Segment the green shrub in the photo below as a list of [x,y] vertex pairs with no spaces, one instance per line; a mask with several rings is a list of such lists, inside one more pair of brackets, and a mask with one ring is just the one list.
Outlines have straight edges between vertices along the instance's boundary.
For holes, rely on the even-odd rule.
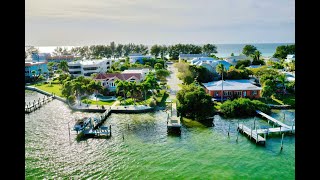
[[155,107],[156,106],[156,102],[157,101],[154,100],[150,101],[149,106],[151,107]]
[[259,110],[268,114],[272,111],[271,110],[269,106],[262,102],[257,100],[251,100],[247,98],[239,98],[232,101],[230,100],[225,101],[220,107],[220,111],[227,117],[242,117],[253,116],[256,114],[256,110]]
[[71,103],[74,103],[76,98],[74,95],[69,95],[71,96],[68,96],[67,100]]

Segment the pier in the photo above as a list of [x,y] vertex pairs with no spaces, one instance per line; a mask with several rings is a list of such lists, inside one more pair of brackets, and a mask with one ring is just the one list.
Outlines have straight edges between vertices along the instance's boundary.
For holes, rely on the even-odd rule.
[[289,129],[291,127],[287,125],[268,115],[258,110],[256,110],[257,113],[262,116],[268,119],[268,121],[271,121],[275,124],[279,126],[284,127]]
[[38,109],[47,103],[53,100],[54,96],[45,96],[41,99],[40,97],[37,102],[35,99],[33,102],[25,102],[25,113],[30,113]]
[[[275,124],[280,127],[267,128],[265,129],[252,129],[242,124],[238,124],[237,128],[241,133],[246,134],[249,138],[254,140],[257,144],[263,144],[265,145],[266,140],[266,136],[272,133],[276,133],[280,134],[287,133],[295,133],[295,128],[294,123],[290,126],[285,124],[274,118],[258,110],[256,110],[257,113],[262,116],[268,119],[268,125],[270,120],[272,122]],[[264,137],[260,136],[261,133],[262,135],[263,133]]]
[[180,117],[177,116],[177,112],[176,103],[173,103],[170,99],[169,101],[165,101],[171,103],[171,106],[170,113],[168,113],[167,122],[167,130],[169,133],[172,132],[176,132],[180,134],[181,132],[181,126]]

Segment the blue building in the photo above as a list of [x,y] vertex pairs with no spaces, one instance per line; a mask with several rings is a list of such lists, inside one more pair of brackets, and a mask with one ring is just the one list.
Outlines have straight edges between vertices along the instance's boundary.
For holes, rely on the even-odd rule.
[[47,61],[48,57],[52,56],[49,54],[51,53],[34,53],[30,56],[32,57],[32,62],[43,62]]
[[[32,72],[34,69],[35,73],[35,76],[39,76],[41,73],[44,77],[45,76],[44,73],[46,72],[48,76],[49,72],[47,67],[47,63],[45,62],[25,62],[25,81],[29,81],[31,80],[33,76]],[[39,70],[40,69],[42,70]]]
[[143,64],[143,59],[146,58],[144,59],[149,59],[153,58],[153,56],[138,54],[130,54],[129,57],[129,61],[130,63],[134,63],[138,61],[140,64]]

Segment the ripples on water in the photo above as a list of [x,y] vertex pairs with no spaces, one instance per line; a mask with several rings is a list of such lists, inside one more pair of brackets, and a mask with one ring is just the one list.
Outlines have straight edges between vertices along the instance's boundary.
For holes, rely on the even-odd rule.
[[[90,178],[95,179],[200,179],[263,179],[294,179],[295,148],[294,144],[295,140],[294,136],[284,136],[284,149],[280,154],[280,137],[273,137],[267,140],[266,147],[257,146],[239,133],[239,142],[235,142],[237,135],[236,127],[238,119],[225,120],[215,115],[213,127],[198,127],[188,128],[183,125],[181,136],[168,136],[166,130],[166,116],[165,112],[138,114],[112,114],[104,124],[112,126],[112,137],[108,139],[89,139],[82,141],[76,141],[76,133],[71,131],[69,141],[68,126],[68,120],[71,128],[77,119],[88,116],[98,115],[98,113],[73,112],[62,102],[55,100],[32,113],[25,115],[25,159],[26,179],[53,179],[70,177],[84,179]],[[276,118],[281,117],[285,113],[288,120],[294,118],[294,111],[286,110],[277,110],[271,115]],[[27,103],[44,95],[33,92],[25,92]],[[256,118],[256,122],[258,127],[267,125],[266,121]],[[240,120],[248,126],[253,125],[253,118]],[[226,136],[230,123],[230,137]]]

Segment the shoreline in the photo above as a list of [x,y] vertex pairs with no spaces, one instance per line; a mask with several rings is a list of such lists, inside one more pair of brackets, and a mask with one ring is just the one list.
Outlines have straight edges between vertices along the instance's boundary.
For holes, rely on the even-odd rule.
[[[163,110],[163,108],[159,107],[151,107],[143,105],[128,105],[126,106],[110,106],[109,109],[111,109],[112,113],[127,113],[125,114],[140,113],[151,112],[157,110]],[[96,112],[103,113],[108,109],[92,108],[77,108],[73,106],[65,99],[56,95],[55,94],[53,98],[65,103],[66,103],[71,110],[85,112]],[[39,93],[49,96],[53,95],[51,94],[35,87],[27,86],[25,86],[25,89],[38,92]]]

